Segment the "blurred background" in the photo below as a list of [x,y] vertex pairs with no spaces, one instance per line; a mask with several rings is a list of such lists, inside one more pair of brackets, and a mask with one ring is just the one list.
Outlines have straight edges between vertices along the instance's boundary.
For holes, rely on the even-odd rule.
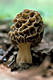
[[22,11],[24,10],[22,9],[32,9],[40,12],[40,13],[43,18],[44,22],[48,24],[52,27],[53,25],[53,0],[0,0],[0,23],[3,21],[12,21],[13,19],[16,15],[18,13]]

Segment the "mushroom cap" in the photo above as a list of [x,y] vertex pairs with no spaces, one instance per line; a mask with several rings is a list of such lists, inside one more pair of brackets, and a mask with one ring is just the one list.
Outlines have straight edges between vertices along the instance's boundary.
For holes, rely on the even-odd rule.
[[13,21],[14,23],[11,27],[11,32],[10,30],[9,35],[13,43],[17,44],[20,43],[31,42],[32,46],[34,43],[34,45],[38,44],[41,40],[43,36],[43,23],[42,19],[40,15],[41,14],[37,12],[37,11],[25,9],[24,11],[18,14],[17,15]]

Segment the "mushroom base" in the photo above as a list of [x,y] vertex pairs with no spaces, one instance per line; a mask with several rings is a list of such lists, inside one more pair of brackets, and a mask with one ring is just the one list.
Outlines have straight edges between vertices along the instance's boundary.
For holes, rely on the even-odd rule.
[[31,64],[32,62],[32,58],[30,50],[30,43],[20,43],[19,45],[19,49],[16,60],[16,64],[21,65],[23,63],[27,63]]

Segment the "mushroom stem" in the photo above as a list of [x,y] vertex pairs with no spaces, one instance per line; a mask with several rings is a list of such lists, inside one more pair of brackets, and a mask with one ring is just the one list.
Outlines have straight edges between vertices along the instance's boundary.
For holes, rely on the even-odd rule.
[[32,62],[32,58],[30,50],[30,45],[32,44],[28,43],[19,43],[19,51],[17,55],[16,62],[19,66],[20,65],[23,63],[27,63],[31,64]]

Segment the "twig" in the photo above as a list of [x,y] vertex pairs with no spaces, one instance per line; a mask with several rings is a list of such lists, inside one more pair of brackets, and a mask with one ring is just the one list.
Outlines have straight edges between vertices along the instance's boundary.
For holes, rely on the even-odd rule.
[[9,63],[11,64],[8,64],[8,68],[9,67],[15,62],[15,58],[14,60]]
[[5,56],[6,57],[12,49],[13,47],[13,45],[11,45],[9,49],[5,52],[4,53],[3,57],[0,59],[0,62],[2,62]]
[[8,35],[5,33],[0,33],[0,38],[8,38]]
[[0,31],[6,30],[5,31],[8,29],[7,25],[0,25]]

